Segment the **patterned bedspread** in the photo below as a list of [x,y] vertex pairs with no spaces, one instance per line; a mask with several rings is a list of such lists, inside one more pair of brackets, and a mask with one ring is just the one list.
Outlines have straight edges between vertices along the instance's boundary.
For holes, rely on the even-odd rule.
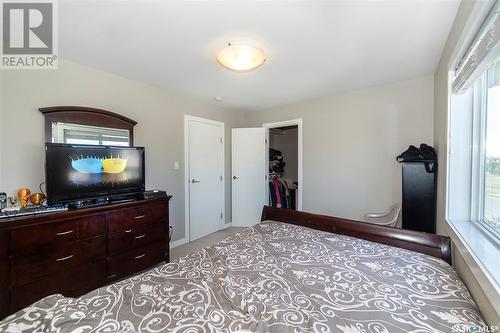
[[47,297],[0,322],[0,332],[238,332],[343,332],[347,333],[384,332],[452,332],[455,325],[485,325],[468,291],[451,266],[439,259],[410,251],[353,238],[282,223],[269,221],[254,226],[213,245],[138,275],[99,289],[76,299],[55,295]]

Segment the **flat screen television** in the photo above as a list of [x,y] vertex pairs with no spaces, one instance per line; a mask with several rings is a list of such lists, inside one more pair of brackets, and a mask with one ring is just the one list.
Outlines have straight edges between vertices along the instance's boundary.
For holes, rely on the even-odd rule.
[[62,144],[46,143],[46,184],[47,200],[48,204],[66,203],[81,200],[139,193],[145,190],[145,172],[144,168],[145,152],[143,147],[94,146],[90,145]]

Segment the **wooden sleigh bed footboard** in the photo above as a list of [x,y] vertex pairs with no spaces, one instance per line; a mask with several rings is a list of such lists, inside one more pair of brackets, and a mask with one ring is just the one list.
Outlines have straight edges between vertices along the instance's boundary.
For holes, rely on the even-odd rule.
[[389,227],[335,217],[272,207],[264,206],[261,221],[269,220],[283,222],[307,227],[315,229],[358,238],[410,250],[429,255],[439,258],[451,264],[451,242],[449,237],[442,236],[428,233]]

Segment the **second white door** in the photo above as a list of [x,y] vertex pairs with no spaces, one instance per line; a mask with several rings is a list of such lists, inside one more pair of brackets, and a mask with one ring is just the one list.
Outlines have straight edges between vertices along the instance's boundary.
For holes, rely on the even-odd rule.
[[186,179],[188,186],[189,209],[187,210],[189,222],[189,240],[192,241],[222,229],[224,225],[224,149],[224,124],[219,122],[192,117],[185,117],[188,143],[187,157],[188,173]]
[[265,141],[265,128],[239,128],[232,130],[232,225],[237,226],[246,227],[254,225],[260,221],[262,209],[266,202],[266,187],[267,183],[266,176],[265,154],[266,150]]

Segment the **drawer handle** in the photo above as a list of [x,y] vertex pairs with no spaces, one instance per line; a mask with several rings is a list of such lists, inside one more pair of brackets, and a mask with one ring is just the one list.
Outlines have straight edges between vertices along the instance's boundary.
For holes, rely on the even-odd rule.
[[138,215],[140,216],[135,216],[134,219],[141,219],[145,217],[145,215]]
[[125,233],[129,233],[132,232],[132,229],[127,229],[129,230],[125,230]]
[[71,255],[61,258],[56,259],[56,261],[60,262],[68,260],[74,257],[72,256],[74,255]]
[[143,235],[133,237],[136,239],[141,239],[147,236],[145,235],[147,234],[143,234]]
[[59,232],[55,235],[60,236],[61,236],[73,233],[73,230],[68,230],[70,231],[60,232]]
[[135,259],[140,259],[146,256],[146,254],[143,254],[136,256]]
[[108,275],[107,279],[111,279],[116,277],[117,275],[118,274],[114,274],[109,276]]

